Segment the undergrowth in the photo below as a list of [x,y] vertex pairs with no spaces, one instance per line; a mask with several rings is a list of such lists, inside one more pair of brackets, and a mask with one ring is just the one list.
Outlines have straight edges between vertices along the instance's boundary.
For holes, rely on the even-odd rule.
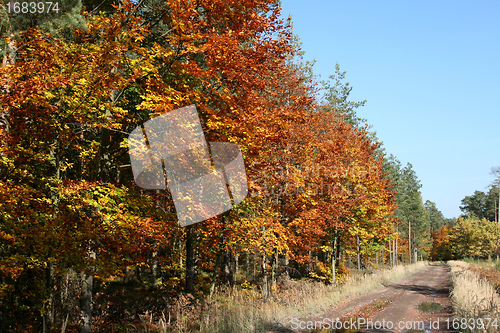
[[[182,332],[196,332],[207,333],[260,332],[279,331],[290,327],[291,318],[302,318],[322,313],[340,301],[375,289],[386,283],[402,278],[426,266],[426,261],[406,266],[399,266],[385,270],[374,270],[370,272],[354,272],[340,285],[329,285],[308,279],[297,280],[281,277],[278,284],[267,299],[262,298],[261,291],[249,284],[245,284],[232,287],[222,286],[217,288],[212,299],[196,299],[189,295],[162,296],[163,301],[152,301],[160,296],[161,291],[149,295],[147,299],[142,300],[137,296],[128,301],[128,305],[137,305],[137,312],[133,315],[135,319],[133,324],[127,325],[110,325],[109,320],[106,326],[113,326],[113,332],[159,333]],[[150,310],[139,312],[141,307],[143,310],[146,303],[150,305]],[[107,312],[112,311],[111,307],[105,306]],[[119,293],[116,297],[123,298],[123,294]],[[117,313],[111,317],[116,317]]]
[[304,317],[322,313],[340,301],[358,294],[366,293],[379,287],[384,284],[401,278],[425,267],[428,263],[420,262],[409,266],[399,266],[388,270],[376,271],[372,274],[367,274],[350,278],[343,284],[339,286],[331,285],[305,280],[296,281],[285,279],[278,285],[275,294],[266,300],[262,299],[259,292],[253,289],[222,288],[218,290],[212,301],[202,313],[200,331],[204,333],[254,332],[263,332],[288,328],[292,317]]
[[492,284],[487,279],[481,278],[479,274],[472,270],[469,264],[463,261],[448,261],[451,271],[452,289],[451,296],[456,318],[465,318],[470,319],[474,318],[476,323],[487,318],[491,318],[497,325],[492,325],[486,329],[482,328],[480,329],[476,328],[468,331],[475,332],[498,332],[499,319],[500,315],[500,298]]

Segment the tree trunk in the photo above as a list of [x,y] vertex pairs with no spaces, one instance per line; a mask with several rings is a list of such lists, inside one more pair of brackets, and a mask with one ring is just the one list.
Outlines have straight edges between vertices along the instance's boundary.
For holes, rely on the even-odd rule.
[[77,279],[76,275],[72,269],[69,269],[65,275],[64,279],[61,279],[60,286],[60,301],[62,305],[61,314],[61,319],[63,319],[61,329],[61,333],[65,333],[69,320],[70,314],[72,309],[70,299],[73,296],[70,293],[71,286],[74,282],[75,278]]
[[254,252],[252,255],[252,281],[255,281],[256,276],[256,272],[257,268],[256,269],[257,261],[256,255]]
[[267,269],[267,256],[265,252],[264,252],[262,256],[262,276],[263,274],[262,281],[262,295],[264,299],[267,299],[268,293],[268,288]]
[[185,292],[187,293],[194,294],[194,262],[193,239],[193,225],[186,226],[186,271]]
[[357,267],[359,271],[361,268],[361,263],[360,252],[359,235],[356,236],[357,253]]
[[411,222],[409,219],[408,232],[408,251],[409,264],[411,264],[411,258],[412,254],[411,247]]
[[[194,279],[196,280],[199,275],[199,250],[196,248],[194,248]],[[200,242],[200,234],[198,233],[196,233],[195,242],[195,244],[199,244]]]
[[336,266],[337,248],[337,237],[335,234],[334,240],[332,246],[332,258],[331,262],[332,276],[332,283],[335,284],[336,282]]
[[267,299],[268,293],[268,289],[267,268],[267,264],[266,243],[266,239],[265,235],[266,229],[264,225],[262,228],[262,234],[263,240],[262,238],[263,244],[263,250],[261,263],[262,277],[262,295],[264,299]]
[[499,239],[497,239],[496,246],[496,259],[498,262],[499,258]]
[[45,271],[46,273],[46,288],[48,289],[49,297],[47,306],[46,311],[43,317],[43,333],[50,333],[52,330],[52,324],[54,319],[53,286],[53,277],[52,264],[49,263]]
[[250,255],[251,254],[247,253],[245,255],[245,278],[247,282],[250,278],[249,276],[250,274],[250,264],[249,259]]
[[152,257],[153,263],[152,267],[153,283],[153,287],[156,288],[157,288],[159,284],[158,269],[158,264],[157,253],[156,251],[152,253]]
[[221,265],[222,259],[222,254],[219,252],[216,259],[216,263],[212,276],[212,281],[210,287],[210,292],[209,299],[212,299],[215,289],[218,273],[218,271]]
[[392,255],[393,267],[397,266],[396,265],[396,241],[395,238],[392,242]]
[[290,275],[289,274],[289,264],[288,253],[285,253],[285,274],[287,279]]
[[393,265],[393,256],[391,243],[393,242],[389,241],[388,244],[389,242],[389,265],[392,269]]
[[228,250],[230,249],[226,249],[224,252],[224,282],[230,285],[231,286],[233,286],[234,282],[234,276],[231,263],[232,261],[232,253]]
[[81,304],[81,314],[80,333],[91,333],[91,312],[92,302],[93,280],[93,275],[88,275],[84,272],[82,272],[81,277],[82,293],[80,302]]
[[395,243],[395,266],[398,266],[399,262],[398,264],[398,243],[396,238]]
[[309,260],[308,265],[308,269],[310,273],[312,270],[312,251],[308,251]]
[[272,286],[271,288],[274,295],[277,285],[277,278],[278,264],[279,256],[278,249],[275,249],[273,256],[272,268],[272,272],[271,281]]
[[239,256],[237,253],[234,257],[234,262],[235,266],[234,271],[234,281],[237,281],[238,276],[239,272]]
[[382,268],[385,268],[385,245],[382,249],[382,258],[381,256],[382,262]]
[[[64,318],[63,323],[61,329],[61,333],[65,333],[66,331],[67,326],[69,319],[69,313],[66,313],[65,320]],[[1,330],[0,332],[1,333]]]
[[182,241],[180,241],[179,244],[179,251],[180,255],[179,257],[180,271],[182,272],[184,268],[183,260],[183,256],[182,254],[183,250],[182,245]]
[[[499,175],[498,192],[499,192],[498,205],[497,204],[498,211],[497,215],[498,221],[498,225],[500,228],[500,177]],[[497,262],[499,259],[499,252],[498,245],[499,239],[497,239],[497,253],[496,258],[497,256]]]
[[212,282],[210,288],[210,299],[211,299],[215,290],[216,283],[218,274],[220,267],[223,263],[224,257],[224,245],[225,241],[224,236],[225,226],[226,220],[225,220],[227,212],[221,215],[221,220],[223,227],[223,228],[222,232],[220,236],[219,247],[217,255],[216,263],[212,277]]
[[[497,212],[498,214],[497,208],[497,204],[496,200],[492,200],[494,201],[494,210],[495,222],[498,223],[499,219],[498,221],[498,217]],[[500,197],[500,194],[499,195]]]

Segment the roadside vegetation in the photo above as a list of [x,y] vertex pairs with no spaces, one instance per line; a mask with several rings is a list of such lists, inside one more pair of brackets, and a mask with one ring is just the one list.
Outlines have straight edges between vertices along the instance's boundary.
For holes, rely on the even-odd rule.
[[353,273],[340,285],[329,285],[308,279],[298,280],[285,279],[277,287],[276,292],[267,299],[263,299],[261,293],[249,287],[218,288],[213,297],[212,301],[197,307],[185,307],[181,300],[172,313],[164,313],[162,318],[155,320],[152,316],[144,318],[143,327],[135,332],[181,332],[198,331],[210,333],[221,332],[264,332],[284,328],[289,328],[291,318],[304,318],[319,314],[330,308],[341,301],[357,295],[366,293],[376,289],[383,284],[394,281],[413,273],[427,266],[427,262],[420,262],[410,265],[402,265],[388,269],[368,272]]
[[500,319],[500,298],[493,285],[486,278],[482,277],[478,271],[468,263],[463,261],[449,261],[448,264],[451,270],[451,275],[452,287],[451,298],[453,305],[455,318],[465,318],[475,323],[485,322],[491,317],[491,325],[487,329],[475,327],[471,332],[498,332],[498,322]]
[[495,261],[489,260],[485,261],[483,260],[465,259],[463,260],[469,264],[469,269],[473,271],[477,274],[483,279],[485,279],[492,284],[492,285],[496,290],[498,294],[500,291],[500,261]]

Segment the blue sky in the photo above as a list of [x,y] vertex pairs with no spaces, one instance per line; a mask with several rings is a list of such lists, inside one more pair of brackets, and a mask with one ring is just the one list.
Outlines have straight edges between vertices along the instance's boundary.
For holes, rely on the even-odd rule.
[[433,201],[446,217],[456,217],[460,215],[459,207],[461,199],[477,190],[485,191],[494,179],[490,172],[491,167],[500,165],[500,1],[444,1],[403,1],[372,1],[282,0],[282,16],[291,15],[294,23],[294,32],[299,35],[306,60],[317,60],[313,71],[324,79],[334,73],[335,63],[339,63],[342,71],[347,71],[346,79],[353,87],[352,100],[367,100],[366,105],[358,110],[358,115],[368,120],[388,153],[395,155],[403,164],[411,163],[421,182],[423,199]]

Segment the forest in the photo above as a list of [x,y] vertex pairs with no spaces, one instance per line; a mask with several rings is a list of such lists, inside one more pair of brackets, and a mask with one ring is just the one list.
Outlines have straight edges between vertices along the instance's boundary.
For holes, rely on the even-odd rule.
[[[255,292],[262,301],[279,296],[282,281],[306,279],[321,284],[339,284],[355,271],[367,271],[427,260],[494,257],[499,255],[498,186],[493,185],[488,193],[478,191],[462,200],[463,217],[447,220],[432,201],[422,199],[421,184],[410,162],[405,165],[387,151],[367,122],[355,113],[367,101],[352,101],[345,71],[337,64],[326,82],[313,75],[313,64],[303,60],[299,38],[293,34],[292,21],[281,18],[279,1],[143,0],[129,1],[61,0],[57,11],[32,13],[1,4],[0,133],[0,332],[132,332],[146,314],[158,320],[174,300],[186,307],[207,306],[221,288],[235,288]],[[135,183],[129,155],[128,134],[148,120],[189,105],[196,105],[207,142],[233,142],[241,149],[247,175],[248,194],[244,201],[229,211],[202,222],[180,227],[171,191],[143,189]],[[196,329],[196,318],[169,317],[168,322],[186,320]]]

